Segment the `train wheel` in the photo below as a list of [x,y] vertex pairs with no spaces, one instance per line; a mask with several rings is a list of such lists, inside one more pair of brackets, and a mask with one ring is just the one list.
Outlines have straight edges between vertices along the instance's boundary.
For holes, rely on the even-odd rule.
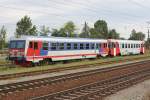
[[32,65],[30,61],[26,61],[21,65],[24,67],[31,67]]

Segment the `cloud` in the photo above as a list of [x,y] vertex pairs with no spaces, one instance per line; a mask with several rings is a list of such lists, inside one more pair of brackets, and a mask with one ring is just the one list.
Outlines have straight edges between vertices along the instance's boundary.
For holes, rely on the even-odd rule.
[[82,24],[86,21],[89,23],[90,27],[93,27],[94,22],[99,19],[102,19],[107,21],[110,29],[112,28],[116,28],[116,30],[120,33],[122,37],[128,38],[130,32],[132,28],[145,32],[146,29],[140,27],[146,26],[146,21],[148,21],[150,16],[149,12],[148,14],[149,8],[148,10],[150,1],[142,0],[1,0],[0,3],[0,13],[1,11],[0,20],[0,26],[5,25],[8,29],[9,34],[12,34],[15,30],[16,24],[19,19],[25,15],[26,15],[30,16],[33,22],[33,24],[35,24],[39,27],[42,25],[46,25],[50,27],[51,28],[56,28],[60,27],[66,22],[72,20],[77,26],[80,31],[80,27],[84,25]]

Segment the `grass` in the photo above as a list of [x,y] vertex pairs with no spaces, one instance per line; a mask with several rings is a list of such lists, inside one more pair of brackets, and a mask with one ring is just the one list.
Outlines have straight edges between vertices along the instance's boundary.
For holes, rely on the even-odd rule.
[[[109,57],[103,58],[92,60],[85,59],[81,61],[74,62],[70,62],[65,64],[59,63],[57,63],[53,65],[42,66],[32,67],[27,67],[29,68],[17,66],[13,67],[9,66],[8,67],[4,66],[0,67],[0,73],[2,74],[17,73],[27,72],[34,71],[44,70],[49,69],[58,68],[65,67],[78,66],[86,64],[93,64],[99,62],[105,62],[122,60],[130,58],[134,59],[134,58],[149,57],[150,57],[150,55],[149,50],[146,54],[142,55],[138,55],[124,56],[113,57],[111,58]],[[0,61],[0,65],[2,63],[4,63],[4,61]]]

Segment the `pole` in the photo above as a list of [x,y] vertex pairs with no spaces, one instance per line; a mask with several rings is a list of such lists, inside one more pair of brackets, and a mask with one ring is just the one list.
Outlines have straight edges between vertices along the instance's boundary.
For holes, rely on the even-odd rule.
[[149,27],[148,29],[148,41],[149,39]]
[[[87,35],[87,26],[85,21],[85,35]],[[87,36],[84,37],[87,38]]]
[[147,40],[147,46],[149,50],[150,38],[149,33],[150,33],[149,29],[150,21],[147,21],[148,27],[147,26],[148,30],[147,35],[148,33],[147,37],[148,35]]

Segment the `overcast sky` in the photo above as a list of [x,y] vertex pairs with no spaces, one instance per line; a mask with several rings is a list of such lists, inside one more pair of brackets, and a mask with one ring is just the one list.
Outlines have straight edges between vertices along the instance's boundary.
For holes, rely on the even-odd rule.
[[121,37],[128,38],[130,34],[130,32],[133,28],[137,30],[137,31],[141,31],[145,33],[146,35],[147,29],[147,25],[148,27],[147,21],[150,21],[150,8],[149,3],[150,5],[150,0],[0,0],[0,26],[5,25],[8,31],[10,38],[15,31],[17,21],[25,15],[27,15],[31,17],[33,24],[35,24],[38,28],[43,25],[45,25],[51,28],[60,28],[65,22],[69,21],[73,21],[77,26],[77,32],[80,32],[81,28],[82,28],[85,21],[87,22],[90,27],[93,27],[94,22],[100,19],[101,19],[105,20],[108,24],[109,29],[115,28],[119,34],[120,32]]

